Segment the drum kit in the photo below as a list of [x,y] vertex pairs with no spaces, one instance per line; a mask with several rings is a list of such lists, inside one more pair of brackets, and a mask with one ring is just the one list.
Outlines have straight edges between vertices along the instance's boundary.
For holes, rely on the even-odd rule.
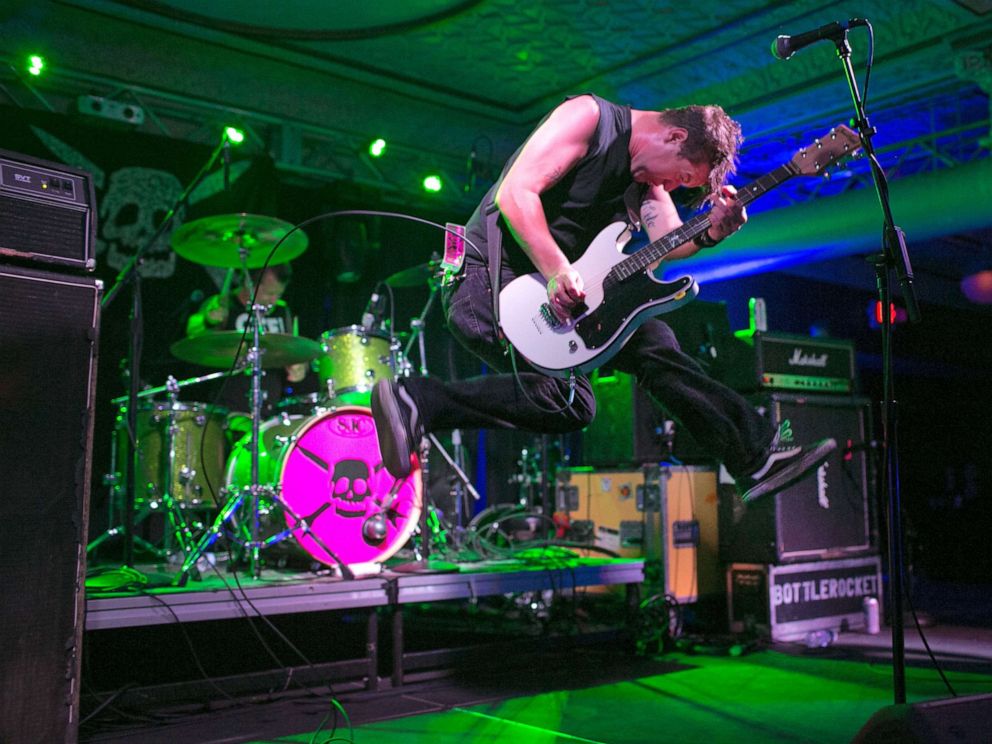
[[[179,381],[170,375],[165,385],[140,391],[136,431],[128,435],[125,419],[127,396],[113,400],[119,411],[108,483],[119,484],[118,464],[135,467],[135,513],[139,522],[157,511],[166,514],[165,545],[161,548],[142,540],[145,547],[183,563],[176,584],[194,576],[216,542],[225,537],[258,578],[265,558],[262,553],[279,544],[274,556],[293,552],[313,564],[324,564],[344,577],[376,572],[421,529],[415,555],[423,563],[429,553],[424,495],[430,449],[442,454],[468,495],[479,498],[457,461],[430,435],[423,441],[417,467],[407,478],[395,479],[384,469],[368,401],[375,381],[413,374],[408,355],[415,341],[419,341],[420,371],[425,374],[424,320],[435,297],[438,263],[433,261],[386,278],[389,286],[430,286],[430,296],[420,316],[411,321],[411,334],[404,350],[399,339],[366,323],[326,331],[318,341],[290,334],[266,332],[263,320],[270,307],[252,304],[246,331],[210,331],[174,342],[169,349],[175,358],[221,371]],[[196,263],[241,270],[250,287],[250,269],[286,262],[306,251],[307,236],[278,219],[245,214],[207,217],[184,225],[172,235],[175,252]],[[250,375],[250,429],[232,443],[227,410],[203,403],[179,401],[184,388],[237,374]],[[272,416],[264,419],[261,381],[265,371],[308,362],[320,377],[321,393],[279,401]],[[115,527],[88,545],[90,551],[121,529]]]

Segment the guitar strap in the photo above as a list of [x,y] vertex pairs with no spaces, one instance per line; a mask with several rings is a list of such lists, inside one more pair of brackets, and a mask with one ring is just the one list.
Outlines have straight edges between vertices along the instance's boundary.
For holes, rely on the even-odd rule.
[[507,344],[500,324],[499,311],[499,302],[502,255],[502,234],[499,228],[498,223],[500,213],[494,199],[486,204],[484,212],[485,216],[488,251],[488,263],[490,284],[492,293],[492,309],[495,326],[499,342],[505,347]]

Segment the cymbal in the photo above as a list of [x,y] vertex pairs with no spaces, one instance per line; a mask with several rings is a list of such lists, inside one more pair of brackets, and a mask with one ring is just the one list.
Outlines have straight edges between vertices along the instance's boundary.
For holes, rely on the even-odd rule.
[[397,272],[386,278],[385,283],[391,287],[398,288],[418,287],[427,284],[433,279],[437,277],[438,271],[440,264],[440,260],[430,260],[430,261]]
[[[177,254],[195,263],[228,268],[242,268],[242,253],[245,254],[245,267],[251,269],[262,267],[272,249],[293,227],[290,223],[271,217],[241,213],[206,217],[184,224],[172,234],[171,243]],[[268,265],[283,264],[302,254],[307,249],[308,239],[303,230],[297,230],[284,240]]]
[[[243,334],[241,331],[219,331],[186,338],[173,343],[169,350],[174,356],[185,361],[199,364],[209,367],[225,368],[230,366],[240,345]],[[260,347],[263,351],[261,358],[263,368],[279,367],[311,360],[322,354],[323,350],[319,343],[308,338],[278,333],[268,333],[260,336]],[[251,345],[251,338],[247,337],[242,351],[243,355]]]

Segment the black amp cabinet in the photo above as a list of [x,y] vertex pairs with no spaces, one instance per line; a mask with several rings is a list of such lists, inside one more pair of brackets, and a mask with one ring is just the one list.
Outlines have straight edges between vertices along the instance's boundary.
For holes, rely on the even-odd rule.
[[81,642],[83,628],[85,564],[91,468],[97,348],[102,284],[94,278],[60,274],[0,264],[0,625],[3,635],[0,651],[0,742],[75,742],[78,731]]
[[749,399],[778,425],[785,424],[794,442],[807,443],[830,437],[837,441],[838,448],[818,471],[779,493],[744,504],[732,484],[721,486],[719,527],[721,560],[727,563],[773,564],[852,556],[868,553],[872,548],[868,454],[871,450],[870,408],[868,398],[830,395],[807,396],[783,393],[762,393]]

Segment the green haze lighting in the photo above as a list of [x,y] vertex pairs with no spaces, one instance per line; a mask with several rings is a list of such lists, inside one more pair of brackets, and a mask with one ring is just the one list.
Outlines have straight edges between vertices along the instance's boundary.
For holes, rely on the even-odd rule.
[[386,141],[380,137],[370,143],[368,150],[369,154],[373,157],[379,157],[384,154],[386,147]]
[[442,182],[440,177],[436,175],[429,175],[423,179],[423,187],[426,191],[438,193],[442,187]]
[[234,127],[225,127],[225,135],[228,141],[235,145],[242,143],[244,139],[244,132]]
[[28,59],[28,72],[32,75],[36,76],[40,75],[44,67],[44,58],[38,55],[30,55]]

